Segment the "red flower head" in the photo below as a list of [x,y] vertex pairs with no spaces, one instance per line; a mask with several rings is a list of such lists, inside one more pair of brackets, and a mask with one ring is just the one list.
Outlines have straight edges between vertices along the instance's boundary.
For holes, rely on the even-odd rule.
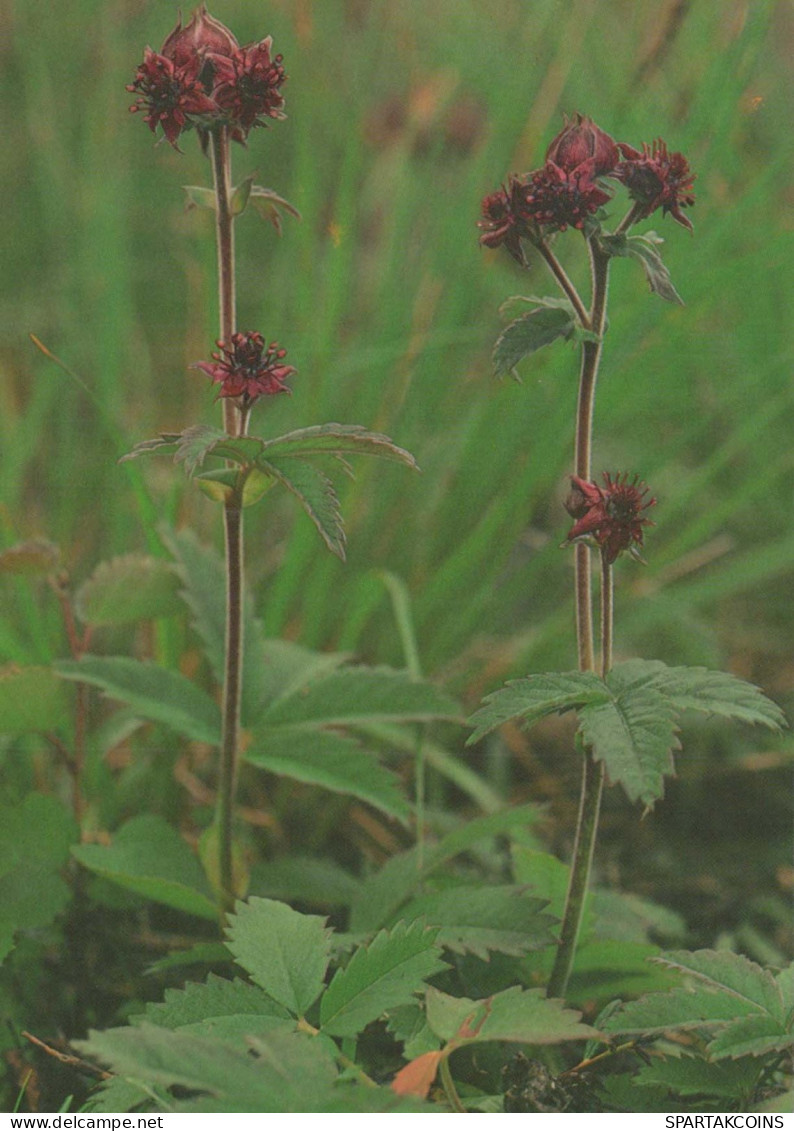
[[691,231],[693,225],[680,209],[693,206],[695,200],[692,188],[695,176],[690,170],[687,161],[681,153],[669,153],[664,141],[656,139],[651,147],[645,142],[641,152],[623,143],[619,147],[625,159],[617,167],[614,175],[625,184],[631,197],[640,207],[638,219],[646,218],[661,206],[665,214],[670,213],[676,221]]
[[180,133],[194,124],[192,117],[217,116],[218,106],[207,94],[201,79],[203,63],[198,54],[180,53],[178,58],[155,52],[147,46],[144,53],[144,61],[138,68],[134,81],[125,88],[139,96],[130,108],[131,112],[146,111],[144,119],[154,133],[159,123],[169,143],[175,147]]
[[627,474],[617,474],[613,480],[609,473],[603,473],[604,488],[575,476],[571,477],[573,488],[565,504],[569,514],[577,520],[567,535],[567,543],[587,539],[593,540],[600,550],[607,564],[612,564],[623,550],[628,550],[632,556],[639,560],[639,548],[643,543],[643,526],[654,525],[641,513],[657,503],[655,498],[645,499],[649,488],[636,477],[629,483]]
[[479,241],[482,246],[493,248],[504,245],[507,251],[522,265],[526,264],[524,253],[521,247],[521,238],[530,235],[527,225],[520,212],[521,204],[521,195],[525,186],[523,181],[514,175],[510,175],[507,186],[483,198],[481,208],[483,218],[476,223],[483,231]]
[[212,362],[196,362],[193,367],[201,370],[220,386],[218,397],[241,397],[246,408],[261,396],[291,391],[282,382],[297,370],[292,366],[282,364],[287,351],[274,342],[266,346],[263,337],[259,332],[234,333],[229,344],[218,341],[219,352],[212,353]]
[[546,155],[547,161],[570,173],[586,161],[593,160],[593,175],[598,176],[611,173],[620,160],[620,154],[614,139],[598,127],[591,118],[577,114],[574,122],[566,121],[565,128],[552,140]]
[[522,214],[525,219],[543,227],[564,231],[570,226],[582,230],[588,218],[611,199],[610,195],[600,187],[593,179],[597,172],[596,157],[591,157],[569,170],[549,161],[542,169],[531,174],[522,195]]
[[283,65],[283,55],[271,56],[272,38],[268,36],[259,42],[237,49],[229,54],[210,53],[208,57],[214,71],[214,84],[213,95],[221,111],[234,126],[233,137],[242,142],[253,126],[266,126],[266,118],[274,119],[283,118],[284,98],[278,90],[287,78]]

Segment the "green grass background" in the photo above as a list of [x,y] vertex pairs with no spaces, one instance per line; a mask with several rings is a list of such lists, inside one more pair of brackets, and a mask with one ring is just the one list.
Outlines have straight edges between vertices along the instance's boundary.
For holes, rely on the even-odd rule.
[[[509,173],[537,167],[565,112],[587,112],[616,137],[634,144],[660,136],[686,154],[697,174],[694,238],[667,218],[653,217],[685,308],[651,297],[637,264],[614,264],[609,329],[597,405],[595,467],[639,472],[659,499],[647,541],[647,570],[626,561],[619,569],[617,652],[729,666],[783,699],[791,690],[792,584],[792,240],[785,213],[790,154],[792,9],[773,0],[650,2],[631,0],[508,0],[496,5],[455,0],[272,0],[271,4],[218,0],[212,9],[245,41],[270,33],[286,58],[288,120],[251,134],[248,149],[235,148],[236,177],[252,172],[301,208],[302,223],[286,218],[282,238],[251,213],[238,223],[240,325],[279,339],[299,369],[293,396],[257,406],[252,427],[264,435],[331,419],[382,429],[416,454],[424,473],[362,462],[343,494],[350,558],[343,566],[324,552],[307,518],[275,495],[249,514],[248,561],[259,610],[270,630],[318,647],[347,647],[368,660],[402,663],[399,638],[380,570],[395,572],[409,587],[423,667],[473,699],[511,674],[573,664],[570,554],[558,550],[569,523],[561,505],[571,460],[577,361],[573,347],[556,347],[522,365],[523,384],[494,380],[489,359],[502,299],[517,293],[554,293],[539,263],[525,276],[507,258],[477,247],[478,201]],[[180,185],[208,183],[208,168],[191,134],[181,155],[154,142],[125,89],[147,43],[158,48],[175,21],[175,7],[160,0],[78,0],[68,5],[8,0],[2,7],[4,124],[0,374],[2,534],[6,544],[35,535],[57,540],[77,582],[105,557],[152,546],[152,519],[161,515],[219,538],[219,515],[166,461],[117,466],[116,457],[142,438],[220,417],[207,382],[187,366],[209,355],[218,330],[210,214],[184,211]],[[57,610],[21,585],[4,586],[0,649],[7,660],[43,659],[50,655]],[[572,235],[558,245],[574,277],[584,281],[580,240]],[[32,332],[81,376],[84,388],[36,351]]]

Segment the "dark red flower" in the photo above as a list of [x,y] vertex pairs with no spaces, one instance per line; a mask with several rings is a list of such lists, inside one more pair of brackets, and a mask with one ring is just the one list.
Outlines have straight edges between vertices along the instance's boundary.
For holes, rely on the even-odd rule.
[[637,219],[647,218],[660,206],[665,214],[670,213],[676,221],[691,231],[693,225],[680,209],[693,206],[695,199],[692,190],[695,177],[682,153],[669,153],[664,140],[656,139],[651,146],[644,142],[641,152],[622,142],[619,147],[625,159],[617,166],[614,175],[626,185],[630,197],[641,207]]
[[234,137],[242,141],[253,126],[266,126],[266,119],[283,118],[284,99],[279,90],[287,77],[283,65],[283,55],[271,56],[272,38],[268,36],[259,42],[236,50],[227,55],[211,53],[207,56],[214,70],[213,96],[222,112],[235,128]]
[[567,172],[572,172],[586,161],[593,160],[593,175],[598,176],[610,173],[620,161],[620,155],[617,145],[612,137],[598,127],[591,118],[577,113],[573,122],[566,121],[565,128],[552,140],[546,155],[546,161],[552,163]]
[[577,520],[566,537],[568,543],[584,539],[593,540],[602,553],[607,564],[612,564],[623,550],[627,550],[639,560],[639,548],[643,543],[643,527],[654,524],[641,513],[657,503],[654,497],[646,501],[649,488],[636,477],[629,483],[627,474],[617,474],[614,479],[605,471],[603,478],[605,486],[601,487],[576,476],[571,476],[572,490],[565,504],[568,512]]
[[209,52],[228,55],[239,49],[239,43],[231,31],[220,21],[208,13],[204,3],[194,11],[189,23],[183,28],[181,22],[181,16],[176,26],[167,38],[161,50],[162,54],[179,62],[183,62],[197,55],[202,56]]
[[596,159],[592,156],[569,171],[550,161],[542,169],[531,174],[522,193],[521,213],[525,220],[533,222],[541,227],[564,231],[570,226],[581,230],[589,218],[611,199],[610,195],[593,180],[596,174]]
[[493,248],[504,245],[506,249],[520,264],[525,265],[526,261],[521,245],[521,239],[530,235],[526,222],[521,214],[521,199],[525,185],[524,181],[514,175],[510,175],[507,186],[483,198],[481,206],[482,218],[476,223],[484,231],[479,240],[482,246]]
[[212,354],[212,362],[196,362],[193,367],[202,370],[220,387],[218,397],[242,397],[246,408],[261,396],[291,391],[283,384],[284,380],[296,371],[293,366],[282,364],[287,351],[274,342],[266,346],[263,336],[255,331],[233,333],[230,343],[218,342],[219,351]]
[[144,61],[138,68],[135,79],[126,89],[139,96],[130,108],[131,112],[146,111],[144,119],[153,131],[160,125],[168,141],[175,147],[180,133],[194,124],[193,118],[218,115],[217,105],[207,94],[201,79],[202,61],[198,54],[181,56],[177,59],[155,52],[147,46],[144,53]]

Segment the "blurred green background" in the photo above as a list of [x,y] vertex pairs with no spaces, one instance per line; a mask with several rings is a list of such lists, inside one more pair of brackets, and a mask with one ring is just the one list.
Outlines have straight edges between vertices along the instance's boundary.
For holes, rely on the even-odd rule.
[[[565,113],[586,112],[618,139],[637,145],[659,136],[686,155],[697,174],[694,236],[657,214],[667,264],[686,307],[673,307],[650,295],[636,263],[616,261],[596,420],[595,468],[638,472],[658,498],[644,569],[627,561],[619,568],[617,652],[729,668],[791,704],[794,553],[792,513],[792,239],[790,224],[792,8],[775,0],[504,0],[498,6],[466,0],[218,0],[211,8],[245,42],[270,34],[285,57],[287,117],[234,151],[237,180],[251,172],[302,210],[302,223],[285,218],[283,237],[251,213],[238,222],[239,324],[278,338],[299,370],[292,395],[257,407],[252,430],[265,435],[331,419],[381,429],[417,455],[423,474],[363,461],[343,494],[350,558],[344,566],[325,553],[310,522],[284,496],[248,513],[248,565],[259,611],[270,631],[316,647],[349,649],[368,661],[404,663],[382,570],[393,572],[408,585],[423,668],[473,704],[511,674],[574,665],[570,555],[558,550],[569,524],[561,505],[571,461],[577,361],[573,347],[556,347],[522,365],[523,384],[493,380],[489,354],[500,327],[498,304],[514,293],[554,293],[540,262],[525,276],[505,255],[478,248],[479,201],[511,172],[537,168]],[[183,137],[183,155],[154,140],[125,91],[147,43],[158,49],[176,20],[175,5],[143,0],[5,0],[2,10],[4,123],[0,399],[3,543],[40,535],[57,541],[76,582],[111,555],[153,546],[153,515],[196,526],[208,540],[220,539],[219,512],[164,461],[117,466],[116,456],[156,432],[220,419],[208,382],[187,366],[209,356],[217,330],[212,217],[183,207],[182,185],[208,183],[209,171],[192,134]],[[0,650],[7,661],[47,660],[60,631],[53,600],[33,597],[21,584],[3,587]],[[572,234],[557,245],[574,278],[584,282],[581,240]],[[86,387],[63,373],[30,344],[32,332],[73,369]],[[773,742],[758,773],[779,772],[787,748]],[[687,793],[691,825],[702,825],[701,798]],[[753,735],[735,757],[755,751]]]

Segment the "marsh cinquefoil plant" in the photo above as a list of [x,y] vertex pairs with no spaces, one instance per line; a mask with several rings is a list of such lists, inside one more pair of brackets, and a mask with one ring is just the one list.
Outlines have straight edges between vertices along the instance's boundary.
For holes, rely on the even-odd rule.
[[[534,806],[505,808],[501,796],[420,728],[432,720],[460,721],[455,703],[420,679],[416,648],[407,673],[358,666],[265,635],[242,588],[244,510],[280,483],[298,499],[330,548],[341,556],[344,544],[336,497],[316,459],[340,460],[359,451],[412,462],[385,438],[353,426],[322,425],[268,440],[248,434],[251,420],[298,380],[282,343],[236,323],[233,231],[245,209],[290,211],[285,201],[247,176],[233,187],[230,143],[252,141],[284,112],[285,66],[268,38],[245,47],[202,7],[143,60],[131,84],[135,111],[175,148],[196,137],[213,164],[212,186],[191,186],[188,202],[211,211],[216,225],[221,321],[216,347],[194,364],[223,404],[223,428],[196,426],[141,443],[132,454],[170,453],[224,513],[225,558],[148,514],[157,556],[128,555],[104,563],[75,591],[49,543],[27,544],[0,555],[0,569],[48,575],[62,609],[72,660],[3,672],[0,721],[48,787],[5,804],[0,823],[0,955],[25,993],[25,956],[39,944],[81,1007],[67,1021],[43,1013],[49,1034],[101,1026],[71,1046],[68,1068],[102,1081],[84,1102],[91,1111],[408,1111],[660,1110],[689,1102],[746,1109],[779,1092],[794,1027],[794,966],[774,974],[731,952],[657,951],[645,920],[676,937],[669,912],[614,892],[596,891],[584,906],[604,774],[646,805],[659,797],[675,740],[677,713],[692,707],[777,726],[781,716],[756,690],[728,677],[641,661],[612,664],[612,575],[626,557],[639,556],[657,503],[633,473],[590,471],[591,420],[606,316],[606,273],[615,254],[640,259],[656,292],[676,300],[654,237],[629,231],[658,208],[686,226],[693,181],[685,160],[659,143],[640,149],[618,145],[584,118],[556,138],[543,170],[511,180],[484,203],[483,243],[504,247],[522,265],[538,254],[551,270],[563,297],[535,299],[499,340],[496,367],[505,372],[547,341],[570,337],[582,351],[582,382],[566,544],[576,553],[580,671],[528,677],[497,693],[477,715],[475,739],[511,717],[527,721],[569,708],[579,711],[585,794],[567,907],[559,930],[568,871],[530,839]],[[372,754],[375,745],[405,758],[418,750],[486,814],[467,821],[431,813],[436,838],[410,846],[410,825],[422,825],[397,779]],[[348,865],[310,853],[304,826],[311,823],[335,838],[341,809],[317,805],[317,786],[355,799],[361,824],[382,834],[389,858]],[[178,987],[141,1006],[100,984],[137,969],[143,949],[160,945],[169,952],[146,972]],[[220,684],[220,701],[181,671],[183,655],[163,648],[158,632],[187,609],[193,630],[190,658]],[[241,835],[232,841],[237,756],[247,763],[238,816],[268,821],[246,898]],[[566,228],[580,234],[594,267],[588,305],[570,282],[552,242]],[[298,851],[269,859],[270,832],[296,796],[309,799]],[[135,643],[156,653],[156,661],[104,654],[105,634],[152,622]],[[629,191],[630,217],[609,233],[601,212],[618,180]],[[600,560],[602,588],[599,648],[591,621],[589,553]],[[667,1030],[686,1031],[687,1055],[673,1056],[646,1047]],[[622,935],[592,938],[594,914],[617,921]],[[91,690],[98,688],[124,708],[99,712]],[[176,772],[196,804],[173,804]],[[179,971],[214,970],[183,983]],[[580,984],[566,980],[574,955]],[[281,777],[309,788],[278,789]],[[63,763],[42,756],[48,742]],[[123,467],[140,478],[137,457]],[[31,1028],[21,1008],[16,1028]],[[106,762],[120,751],[123,770]],[[395,821],[381,826],[372,809]]]

